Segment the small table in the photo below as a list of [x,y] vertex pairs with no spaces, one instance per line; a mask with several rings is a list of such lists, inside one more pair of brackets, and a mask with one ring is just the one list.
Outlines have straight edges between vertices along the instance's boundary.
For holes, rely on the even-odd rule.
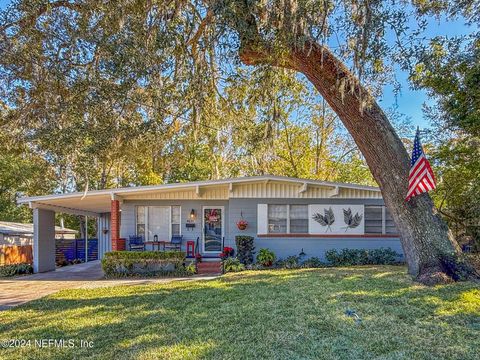
[[158,252],[159,251],[165,251],[167,241],[161,240],[159,241],[148,241],[144,243],[147,245],[152,245],[152,249],[155,250],[155,245],[157,245]]

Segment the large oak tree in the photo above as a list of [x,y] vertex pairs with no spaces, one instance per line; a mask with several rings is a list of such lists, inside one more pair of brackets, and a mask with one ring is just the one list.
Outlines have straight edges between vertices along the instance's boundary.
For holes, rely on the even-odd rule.
[[[272,66],[303,74],[338,116],[349,132],[365,158],[399,229],[410,273],[425,281],[433,274],[443,273],[451,266],[444,266],[459,254],[460,249],[426,193],[405,203],[409,165],[409,158],[404,146],[385,114],[375,101],[376,86],[384,84],[396,61],[409,62],[401,56],[408,36],[413,42],[425,25],[423,20],[433,12],[444,12],[452,16],[463,10],[469,15],[473,1],[466,0],[454,8],[448,1],[347,0],[343,1],[323,0],[211,0],[61,1],[25,1],[16,2],[2,14],[0,28],[1,50],[2,99],[12,107],[11,120],[34,128],[76,114],[78,120],[110,113],[113,129],[119,117],[140,121],[158,114],[167,122],[186,115],[196,124],[213,111],[211,96],[217,92],[222,99],[225,74],[235,72],[238,67],[238,58],[245,64],[267,69]],[[411,30],[409,17],[413,17],[416,28]],[[269,92],[270,84],[266,84],[265,93]]]

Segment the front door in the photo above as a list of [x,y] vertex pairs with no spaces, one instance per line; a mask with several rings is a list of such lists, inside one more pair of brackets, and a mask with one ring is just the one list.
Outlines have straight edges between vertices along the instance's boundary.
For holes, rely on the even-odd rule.
[[210,207],[203,207],[203,253],[218,253],[222,251],[222,241],[224,234],[224,207],[218,206],[214,206]]

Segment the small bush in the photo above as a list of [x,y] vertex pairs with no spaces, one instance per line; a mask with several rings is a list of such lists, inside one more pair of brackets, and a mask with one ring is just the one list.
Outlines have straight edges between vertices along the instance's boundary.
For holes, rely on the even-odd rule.
[[256,258],[257,263],[259,263],[264,266],[267,267],[271,267],[275,260],[275,254],[270,250],[265,248],[261,248],[263,249],[260,249],[258,254]]
[[176,276],[185,275],[189,275],[184,266],[185,253],[180,251],[168,251],[164,252],[154,251],[135,252],[131,251],[113,251],[105,254],[102,260],[102,267],[106,277],[146,276],[167,276],[172,275]]
[[31,274],[33,273],[33,269],[32,265],[23,263],[21,264],[15,264],[0,266],[0,277],[9,277],[19,275],[27,274]]
[[398,263],[397,259],[401,255],[389,248],[380,248],[378,249],[369,250],[363,249],[342,249],[339,253],[336,249],[332,249],[325,252],[325,257],[329,264],[333,266],[369,265],[375,265],[396,264]]
[[237,250],[237,257],[242,264],[248,265],[253,263],[254,257],[254,238],[250,236],[236,236],[235,239]]
[[277,261],[276,266],[280,268],[293,269],[300,268],[301,265],[299,256],[290,256],[284,259],[281,259]]
[[185,268],[185,272],[189,275],[194,275],[197,271],[197,269],[195,263],[191,262],[193,263],[191,263],[187,266]]
[[245,265],[241,263],[239,259],[235,257],[228,257],[230,258],[226,258],[223,262],[224,271],[227,273],[228,272],[237,272],[244,271],[245,269]]
[[312,257],[306,260],[302,263],[302,267],[307,268],[316,268],[325,267],[326,265],[317,257]]
[[453,280],[458,281],[464,281],[468,279],[471,275],[475,273],[475,269],[468,261],[464,256],[446,255],[441,258],[443,268],[446,274],[450,276]]

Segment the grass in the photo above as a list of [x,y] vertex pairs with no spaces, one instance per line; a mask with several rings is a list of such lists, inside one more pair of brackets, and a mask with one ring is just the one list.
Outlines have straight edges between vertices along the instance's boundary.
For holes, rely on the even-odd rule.
[[[93,341],[93,348],[30,348],[0,349],[0,359],[70,359],[74,358],[115,359],[336,359],[477,359],[480,346],[480,288],[478,284],[468,282],[430,288],[413,283],[405,273],[405,268],[390,266],[327,269],[254,271],[233,274],[211,281],[172,282],[167,284],[116,287],[85,290],[67,290],[7,311],[0,312],[0,339],[69,339]],[[362,320],[357,324],[352,317],[345,315],[347,309],[355,310]]]

